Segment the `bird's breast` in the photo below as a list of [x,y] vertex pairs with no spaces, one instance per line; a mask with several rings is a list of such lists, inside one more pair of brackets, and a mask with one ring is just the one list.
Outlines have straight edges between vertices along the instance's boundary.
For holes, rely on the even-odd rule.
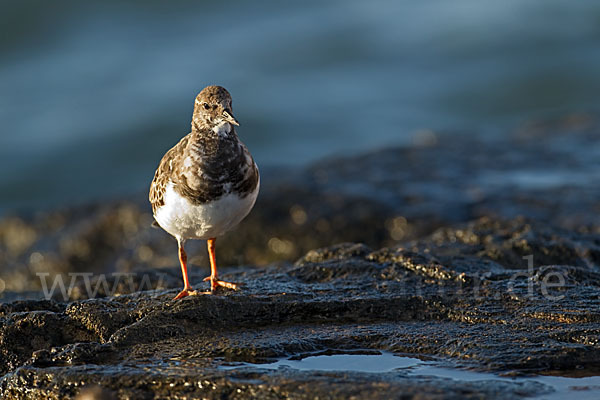
[[254,205],[259,191],[259,183],[251,193],[243,197],[236,193],[230,193],[208,202],[200,204],[194,203],[187,197],[181,195],[171,181],[166,188],[164,196],[164,205],[158,208],[155,214],[155,219],[162,228],[173,236],[184,239],[205,239],[217,237],[234,228],[250,211]]

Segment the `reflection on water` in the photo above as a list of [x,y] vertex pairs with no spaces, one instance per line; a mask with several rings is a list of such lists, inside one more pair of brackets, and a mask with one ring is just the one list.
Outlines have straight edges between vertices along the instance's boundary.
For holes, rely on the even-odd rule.
[[[340,354],[312,356],[297,360],[295,359],[282,359],[269,364],[245,364],[262,368],[275,369],[282,367],[287,367],[300,370],[343,371],[350,371],[374,373],[389,372],[399,368],[416,367],[424,363],[417,358],[403,357],[396,357],[392,353],[384,352],[376,355],[372,354]],[[234,367],[225,367],[228,368],[236,368]]]
[[238,131],[260,164],[302,164],[323,156],[410,142],[413,133],[422,129],[466,129],[481,133],[498,132],[524,118],[595,107],[600,89],[600,41],[600,3],[592,0],[528,2],[513,0],[486,3],[477,0],[412,2],[388,0],[286,3],[161,1],[50,2],[36,1],[7,3],[0,18],[2,24],[0,78],[0,118],[3,128],[0,137],[0,210],[65,203],[134,192],[146,187],[163,152],[187,132],[194,96],[205,84],[224,84],[233,94],[235,112],[242,125]]
[[467,382],[496,380],[515,383],[524,382],[536,382],[548,387],[547,393],[534,398],[549,400],[556,400],[563,399],[576,394],[579,400],[594,399],[600,398],[600,376],[575,378],[554,376],[517,377],[509,378],[490,373],[478,372],[441,366],[434,362],[425,362],[415,358],[395,356],[391,353],[383,352],[377,355],[369,354],[344,354],[322,355],[307,357],[300,360],[284,359],[268,364],[259,364],[241,363],[231,366],[221,367],[225,369],[233,369],[245,367],[265,368],[269,369],[290,368],[301,370],[330,371],[350,371],[370,373],[382,373],[394,371],[404,371],[408,376],[446,378],[454,380]]

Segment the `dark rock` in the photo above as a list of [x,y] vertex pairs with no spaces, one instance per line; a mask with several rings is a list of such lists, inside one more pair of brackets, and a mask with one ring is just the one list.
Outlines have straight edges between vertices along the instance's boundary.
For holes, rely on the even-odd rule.
[[[520,219],[504,221],[485,218],[455,229],[442,228],[427,238],[398,247],[373,251],[362,244],[345,244],[310,252],[295,264],[284,264],[263,268],[240,268],[228,277],[245,285],[243,291],[197,296],[171,301],[177,289],[145,292],[59,304],[52,301],[6,304],[0,331],[0,350],[2,354],[0,393],[5,398],[20,398],[25,392],[55,398],[77,395],[83,386],[99,385],[120,398],[188,397],[307,397],[344,398],[352,395],[386,399],[392,393],[404,393],[406,398],[518,398],[550,390],[530,382],[491,382],[472,384],[440,378],[407,376],[403,371],[381,374],[260,369],[244,367],[227,369],[231,362],[263,363],[281,358],[335,349],[339,352],[367,349],[428,357],[479,370],[531,372],[595,370],[600,354],[600,319],[599,270],[593,259],[599,247],[598,234],[575,233]],[[549,274],[562,279],[563,284],[547,285]],[[531,267],[522,258],[529,250],[534,259]]]
[[[444,365],[515,376],[540,373],[597,375],[600,356],[600,191],[599,124],[591,118],[581,126],[568,119],[531,125],[508,136],[479,138],[458,134],[436,136],[422,147],[392,148],[357,156],[327,160],[297,171],[264,171],[263,189],[255,209],[236,231],[217,241],[221,275],[243,285],[240,291],[194,296],[175,302],[170,300],[182,288],[175,241],[162,231],[150,229],[152,218],[143,193],[135,200],[97,204],[27,216],[5,217],[0,223],[0,294],[6,301],[0,304],[0,398],[8,398],[275,398],[315,398],[514,399],[549,394],[553,389],[532,380],[485,380],[474,382],[413,374],[404,369],[381,373],[301,370],[260,366],[283,358],[302,359],[310,355],[390,352],[426,359]],[[188,243],[192,267],[190,277],[199,286],[209,271],[203,243]]]
[[[531,123],[513,133],[502,136],[478,136],[455,133],[437,136],[429,146],[392,148],[355,156],[325,160],[303,170],[265,171],[258,203],[250,215],[237,229],[218,241],[217,249],[220,266],[252,264],[263,265],[279,260],[292,261],[313,249],[327,247],[344,242],[363,243],[372,248],[390,247],[428,235],[440,227],[450,227],[482,217],[514,218],[522,215],[533,221],[551,222],[552,226],[574,231],[600,232],[600,156],[597,144],[600,140],[600,123],[589,116],[584,124],[575,124],[569,115],[565,119],[542,123]],[[60,275],[68,288],[73,273],[102,274],[129,273],[176,266],[176,241],[161,230],[151,229],[152,219],[146,193],[141,193],[134,200],[96,204],[22,217],[7,217],[0,221],[0,277],[9,291],[41,290],[43,278],[49,284]],[[190,262],[207,275],[209,265],[203,243],[188,243]],[[70,293],[70,299],[81,299],[81,291],[77,289]],[[596,250],[588,258],[597,265],[600,255]],[[121,285],[120,294],[135,291]],[[511,245],[517,248],[523,244],[515,240]],[[172,287],[170,283],[152,288]],[[523,255],[530,249],[521,247]],[[563,263],[554,256],[555,264]]]

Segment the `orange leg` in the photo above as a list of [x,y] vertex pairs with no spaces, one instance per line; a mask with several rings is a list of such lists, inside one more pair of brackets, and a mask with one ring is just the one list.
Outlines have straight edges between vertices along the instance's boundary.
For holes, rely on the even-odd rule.
[[178,239],[178,247],[179,259],[183,276],[184,288],[173,300],[177,300],[187,296],[197,294],[192,288],[189,282],[187,270],[187,255],[184,249],[184,241]]
[[215,249],[215,243],[216,239],[212,238],[207,240],[207,244],[209,256],[211,267],[211,275],[203,280],[208,282],[210,279],[211,285],[211,291],[215,291],[219,287],[223,287],[236,290],[238,289],[238,285],[231,283],[219,280],[218,275],[216,260]]

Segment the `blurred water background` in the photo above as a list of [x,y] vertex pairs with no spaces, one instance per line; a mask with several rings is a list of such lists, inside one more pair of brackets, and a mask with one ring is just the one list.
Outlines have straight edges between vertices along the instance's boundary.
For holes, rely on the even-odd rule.
[[24,0],[2,2],[0,48],[0,214],[20,210],[35,210],[144,192],[163,153],[188,132],[194,97],[206,84],[222,84],[233,94],[235,115],[242,122],[238,132],[262,167],[302,165],[322,157],[395,145],[409,145],[422,130],[466,131],[476,135],[501,135],[524,120],[598,109],[600,98],[600,2],[592,0],[523,0],[336,1],[268,2],[144,1],[105,0],[101,2]]

